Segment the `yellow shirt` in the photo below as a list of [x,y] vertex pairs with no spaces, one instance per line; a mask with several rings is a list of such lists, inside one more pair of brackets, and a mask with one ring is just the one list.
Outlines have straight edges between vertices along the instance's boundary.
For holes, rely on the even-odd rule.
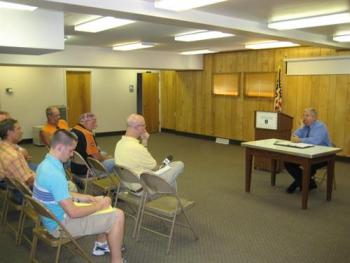
[[157,163],[155,159],[154,159],[145,146],[144,146],[135,138],[127,136],[122,136],[121,140],[117,143],[115,151],[115,163],[126,167],[139,176],[144,170],[151,170],[157,167]]

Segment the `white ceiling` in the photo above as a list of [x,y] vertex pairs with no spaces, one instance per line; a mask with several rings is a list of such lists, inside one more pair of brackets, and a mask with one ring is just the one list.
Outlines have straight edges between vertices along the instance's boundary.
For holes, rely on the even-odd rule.
[[[301,17],[307,15],[314,15],[339,12],[350,12],[350,5],[348,0],[250,0],[232,0],[184,12],[173,12],[153,8],[153,0],[33,0],[16,0],[10,2],[27,3],[46,9],[61,10],[65,12],[65,34],[70,36],[65,45],[76,45],[106,47],[112,47],[113,44],[125,42],[141,41],[158,43],[152,50],[178,52],[199,49],[210,48],[219,51],[223,51],[244,49],[244,44],[249,42],[286,39],[303,45],[324,46],[339,48],[350,48],[350,44],[333,42],[331,37],[341,31],[350,31],[350,24],[283,31],[272,30],[267,28],[267,22],[290,18]],[[87,33],[74,31],[74,25],[101,15],[133,19],[139,22],[97,33]],[[236,34],[235,37],[193,42],[180,42],[174,41],[174,35],[199,29],[213,29]]]

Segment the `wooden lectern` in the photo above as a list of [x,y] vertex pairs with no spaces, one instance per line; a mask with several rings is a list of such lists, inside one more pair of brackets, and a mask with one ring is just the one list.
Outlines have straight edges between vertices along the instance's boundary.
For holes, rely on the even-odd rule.
[[[293,117],[279,112],[275,112],[255,111],[255,119],[254,117],[255,125],[255,140],[258,140],[274,138],[279,139],[290,140],[291,136],[291,131],[293,124]],[[271,171],[271,160],[263,158],[256,158],[254,161],[254,168],[260,170]],[[276,170],[278,173],[281,169],[281,164],[279,161],[277,164]]]

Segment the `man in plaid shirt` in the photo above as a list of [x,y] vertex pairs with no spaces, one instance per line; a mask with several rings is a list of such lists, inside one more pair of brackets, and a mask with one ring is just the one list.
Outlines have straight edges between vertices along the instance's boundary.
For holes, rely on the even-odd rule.
[[[35,177],[35,173],[29,168],[28,164],[23,155],[18,148],[17,143],[21,141],[22,135],[22,131],[18,121],[10,118],[0,122],[0,136],[1,140],[0,145],[0,179],[5,178],[3,177],[13,178],[15,177],[30,186],[32,186]],[[19,201],[21,199],[14,198]]]

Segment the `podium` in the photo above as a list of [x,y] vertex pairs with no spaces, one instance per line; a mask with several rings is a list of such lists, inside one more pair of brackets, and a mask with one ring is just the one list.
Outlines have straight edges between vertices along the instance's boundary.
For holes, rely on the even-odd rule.
[[[254,120],[255,124],[255,140],[258,140],[274,138],[279,139],[290,140],[291,136],[291,132],[293,124],[293,117],[283,113],[278,112],[255,111],[255,116]],[[266,158],[259,157],[254,159],[254,168],[260,170],[271,171],[271,160]],[[276,172],[279,172],[281,169],[281,163],[278,161],[277,163]]]

